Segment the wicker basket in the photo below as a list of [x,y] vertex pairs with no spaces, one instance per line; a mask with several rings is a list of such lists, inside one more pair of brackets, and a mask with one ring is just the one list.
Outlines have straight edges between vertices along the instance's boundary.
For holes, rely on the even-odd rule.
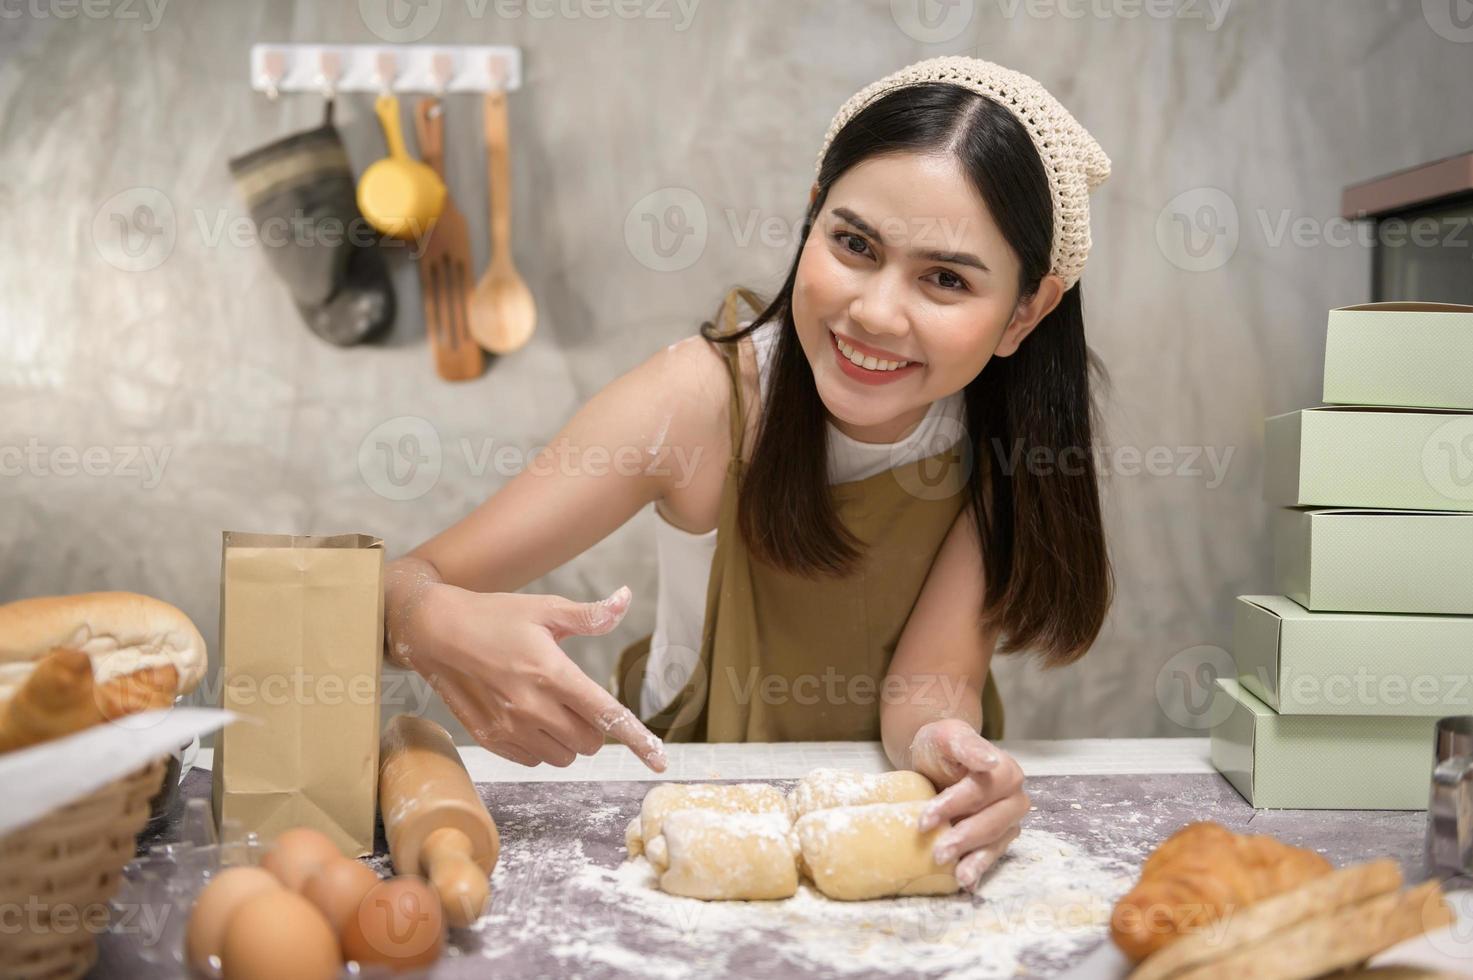
[[22,930],[6,936],[0,947],[0,977],[22,980],[52,980],[81,977],[97,959],[96,934],[107,922],[108,902],[118,888],[122,867],[135,857],[135,837],[149,819],[151,798],[159,791],[168,758],[163,757],[0,839],[0,907],[20,911]]

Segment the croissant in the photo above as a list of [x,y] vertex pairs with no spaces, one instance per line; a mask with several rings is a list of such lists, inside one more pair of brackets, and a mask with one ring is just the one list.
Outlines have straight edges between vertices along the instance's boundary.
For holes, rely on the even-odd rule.
[[53,648],[41,659],[12,698],[0,704],[0,752],[6,752],[61,737],[133,712],[163,707],[172,703],[178,681],[177,671],[171,666],[148,668],[95,685],[91,658],[75,649]]
[[1285,891],[1333,870],[1328,861],[1315,852],[1282,843],[1269,835],[1239,835],[1212,821],[1190,823],[1162,843],[1144,862],[1138,884],[1117,902],[1110,922],[1113,942],[1133,961],[1140,961],[1182,935],[1205,928],[1233,910]]

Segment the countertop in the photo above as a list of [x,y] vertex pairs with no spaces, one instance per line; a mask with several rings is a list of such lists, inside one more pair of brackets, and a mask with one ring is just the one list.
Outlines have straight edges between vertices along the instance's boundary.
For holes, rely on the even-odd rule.
[[[670,765],[664,774],[653,773],[622,745],[609,745],[593,756],[581,756],[565,769],[546,765],[530,768],[508,761],[478,746],[458,745],[458,750],[474,782],[576,782],[750,779],[798,779],[817,766],[881,772],[891,769],[879,742],[811,742],[803,743],[769,743],[665,744]],[[1215,773],[1209,758],[1208,738],[1060,739],[1056,740],[1005,740],[997,743],[1016,758],[1028,776],[1076,775],[1122,775],[1164,773]],[[210,769],[213,752],[203,748],[195,762],[197,768]]]
[[[1315,848],[1338,866],[1385,855],[1399,861],[1409,881],[1422,880],[1423,811],[1254,811],[1209,764],[1207,738],[1005,741],[1001,743],[1024,767],[1033,804],[1022,837],[976,896],[835,904],[805,892],[785,903],[706,903],[659,894],[624,855],[623,831],[649,786],[660,780],[771,780],[785,786],[820,765],[878,772],[889,768],[878,743],[795,743],[667,746],[671,766],[665,774],[650,773],[624,746],[612,745],[563,769],[518,766],[473,745],[459,749],[501,833],[504,849],[492,881],[493,905],[476,929],[452,932],[452,951],[429,974],[433,979],[496,976],[598,977],[705,976],[1057,976],[1123,976],[1098,913],[1129,887],[1149,851],[1183,823],[1210,818],[1236,830],[1270,833],[1289,843]],[[95,977],[161,976],[116,936],[104,936]],[[181,786],[183,798],[210,795],[209,752],[203,752]],[[381,830],[370,865],[391,872]],[[1473,948],[1460,941],[1452,957],[1473,964]],[[1089,908],[1062,933],[1062,916]],[[1042,924],[1010,916],[1042,912]]]

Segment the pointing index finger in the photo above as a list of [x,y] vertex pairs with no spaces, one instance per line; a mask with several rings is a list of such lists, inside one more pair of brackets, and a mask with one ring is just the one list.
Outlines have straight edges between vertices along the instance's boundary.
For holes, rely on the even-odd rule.
[[633,713],[606,690],[578,670],[568,690],[568,707],[598,729],[629,747],[654,772],[664,772],[668,764],[661,739],[652,733]]
[[594,725],[629,747],[655,772],[664,772],[669,764],[663,748],[663,741],[651,732],[628,708],[614,701],[613,706],[599,713],[594,720]]

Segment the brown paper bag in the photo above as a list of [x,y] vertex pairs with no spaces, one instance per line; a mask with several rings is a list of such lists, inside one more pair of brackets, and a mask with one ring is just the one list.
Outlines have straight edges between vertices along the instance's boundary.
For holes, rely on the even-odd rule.
[[223,536],[220,620],[221,706],[244,717],[218,734],[213,761],[214,820],[232,819],[267,840],[292,826],[310,826],[328,835],[348,857],[372,854],[378,774],[380,676],[383,642],[383,547],[381,539],[361,534],[314,536],[226,532]]

